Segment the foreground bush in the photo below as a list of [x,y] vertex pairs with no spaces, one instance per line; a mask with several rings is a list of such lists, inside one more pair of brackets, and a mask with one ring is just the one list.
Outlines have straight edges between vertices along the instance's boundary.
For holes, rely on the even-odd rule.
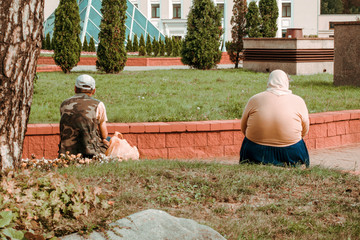
[[23,170],[18,172],[10,172],[6,175],[1,176],[0,191],[0,211],[7,211],[13,213],[10,219],[16,229],[20,230],[24,233],[29,232],[36,235],[48,238],[55,236],[59,236],[81,230],[86,230],[81,227],[75,222],[87,222],[86,218],[89,217],[89,213],[97,209],[105,209],[109,207],[108,203],[104,198],[105,196],[99,187],[91,187],[80,184],[77,179],[65,175],[61,175],[55,172],[48,172],[46,173],[38,171]]

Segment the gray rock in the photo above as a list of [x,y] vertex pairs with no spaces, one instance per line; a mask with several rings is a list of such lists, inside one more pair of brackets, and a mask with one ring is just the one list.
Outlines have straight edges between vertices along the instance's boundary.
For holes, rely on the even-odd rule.
[[[163,240],[225,240],[219,233],[207,226],[199,224],[193,220],[190,219],[178,218],[172,216],[163,211],[152,209],[151,209],[136,213],[110,224],[112,230],[106,231],[106,237],[104,233],[93,232],[88,239],[95,240]],[[77,234],[71,234],[60,239],[65,240],[83,240],[84,238]]]

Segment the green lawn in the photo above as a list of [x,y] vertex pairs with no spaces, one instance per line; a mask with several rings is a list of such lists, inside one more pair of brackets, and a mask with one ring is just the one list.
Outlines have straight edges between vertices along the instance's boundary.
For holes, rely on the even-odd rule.
[[[231,119],[240,118],[246,103],[251,96],[266,89],[268,73],[256,73],[240,69],[227,69],[225,70],[165,70],[130,72],[126,71],[116,74],[89,73],[96,79],[97,91],[95,97],[105,103],[107,111],[109,122],[182,121]],[[349,109],[360,109],[360,88],[352,87],[334,87],[333,82],[333,76],[329,74],[319,74],[308,76],[292,76],[291,91],[305,99],[310,113]],[[66,75],[60,72],[38,73],[38,78],[36,82],[30,117],[30,123],[58,123],[60,118],[59,106],[63,100],[73,95],[75,78],[82,73],[78,72]]]

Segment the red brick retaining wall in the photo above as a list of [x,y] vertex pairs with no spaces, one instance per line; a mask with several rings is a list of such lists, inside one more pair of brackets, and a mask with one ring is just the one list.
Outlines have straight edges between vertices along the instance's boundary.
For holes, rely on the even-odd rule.
[[[183,65],[180,57],[158,57],[154,58],[128,58],[125,66],[168,66]],[[38,60],[37,72],[42,72],[61,71],[61,68],[55,65],[55,63],[52,57],[41,56]],[[96,65],[97,57],[81,57],[78,65]],[[221,60],[219,64],[234,64],[230,60],[229,55],[223,51]]]
[[[191,159],[212,158],[221,158],[238,156],[241,144],[244,137],[240,130],[240,120],[221,120],[215,121],[178,122],[130,123],[108,123],[108,129],[110,135],[117,131],[121,132],[131,145],[137,146],[139,150],[141,158]],[[330,112],[310,114],[310,129],[309,134],[305,137],[305,141],[309,149],[315,149],[346,145],[360,142],[360,110],[345,110],[347,111]],[[29,124],[24,142],[23,153],[23,158],[29,158],[33,153],[38,158],[56,158],[58,149],[59,137],[59,124]]]

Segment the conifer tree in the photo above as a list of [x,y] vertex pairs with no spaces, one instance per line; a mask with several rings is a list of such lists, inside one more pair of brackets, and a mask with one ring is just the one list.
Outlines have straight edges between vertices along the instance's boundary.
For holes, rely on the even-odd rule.
[[159,54],[160,56],[164,56],[165,54],[165,46],[164,42],[160,37],[159,42]]
[[134,36],[132,48],[133,52],[138,52],[139,48],[139,46],[138,37],[136,33]]
[[54,50],[55,43],[54,42],[54,37],[52,37],[51,40],[51,45],[50,50]]
[[91,52],[96,52],[95,42],[92,36],[90,39],[89,46],[89,47],[88,51]]
[[245,16],[247,11],[246,0],[234,0],[233,11],[232,9],[233,15],[231,18],[231,23],[232,27],[231,32],[232,41],[228,44],[227,49],[227,51],[230,57],[230,60],[235,64],[235,68],[238,68],[238,63],[239,65],[241,51],[243,50],[243,39],[246,34],[246,30],[245,28],[246,24],[246,20]]
[[80,21],[79,8],[76,0],[61,0],[55,12],[54,35],[53,33],[54,43],[54,53],[53,57],[56,64],[61,68],[64,73],[70,73],[71,69],[76,66],[80,59],[81,48],[81,44],[79,36],[80,32]]
[[166,54],[167,56],[171,56],[172,54],[173,43],[171,38],[166,36],[165,39],[165,48]]
[[180,41],[175,39],[174,37],[172,40],[172,43],[173,49],[172,54],[175,58],[176,57],[180,55]]
[[133,50],[132,51],[133,46],[132,48],[132,42],[130,38],[130,33],[127,38],[126,51],[128,52],[132,52]]
[[260,0],[259,2],[259,6],[260,14],[262,19],[261,32],[263,37],[275,37],[278,28],[276,22],[279,14],[278,12],[277,1],[275,0]]
[[246,15],[246,29],[248,37],[253,38],[263,37],[260,31],[260,27],[262,22],[261,19],[259,9],[257,5],[253,0],[249,5],[248,8]]
[[82,51],[87,52],[89,47],[88,48],[88,43],[86,38],[85,36],[82,48]]
[[139,42],[139,49],[141,46],[145,47],[146,46],[145,43],[144,35],[142,34],[141,34]]
[[[347,5],[347,1],[337,0],[321,0],[321,14],[340,14],[344,12],[344,1]],[[360,7],[360,3],[359,1],[359,5]]]
[[47,32],[45,44],[45,49],[47,50],[51,50],[51,40],[49,32],[48,34]]
[[147,34],[146,45],[146,52],[148,56],[151,56],[152,54],[152,50],[153,52],[152,48],[152,44],[151,39],[149,34]]
[[42,45],[41,49],[46,50],[46,37],[43,37],[42,40]]
[[153,53],[155,57],[159,54],[160,46],[158,41],[154,38],[153,43]]
[[221,27],[221,13],[211,0],[194,0],[188,16],[187,25],[187,34],[181,50],[182,62],[185,64],[198,69],[211,69],[221,60],[221,51],[219,50],[220,44],[220,37],[222,32]]
[[125,66],[127,60],[127,56],[125,48],[125,28],[126,13],[127,5],[126,0],[103,0],[102,3],[101,14],[102,12],[103,17],[100,24],[99,42],[98,46],[97,55],[98,59],[96,63],[97,68],[106,72],[107,73],[117,73],[123,70]]

